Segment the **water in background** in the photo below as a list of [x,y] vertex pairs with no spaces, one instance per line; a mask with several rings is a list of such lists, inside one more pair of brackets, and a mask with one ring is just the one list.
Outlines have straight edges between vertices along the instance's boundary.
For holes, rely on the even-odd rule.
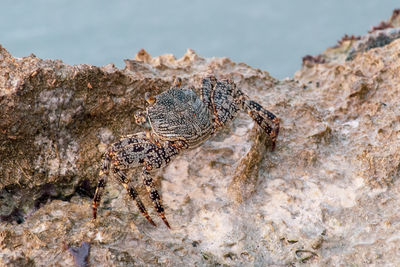
[[82,64],[104,65],[112,62],[122,68],[124,58],[133,58],[138,50],[145,48],[153,57],[166,53],[171,53],[180,58],[190,47],[203,57],[228,57],[237,62],[244,62],[252,66],[269,71],[274,77],[281,78],[291,76],[300,67],[302,55],[311,54],[318,54],[328,47],[333,45],[345,34],[365,34],[371,26],[389,18],[393,9],[400,7],[399,1],[349,0],[335,0],[315,1],[311,0],[295,1],[282,0],[270,1],[257,0],[249,1],[227,1],[201,0],[188,2],[175,0],[165,1],[124,1],[90,0],[82,1],[62,0],[54,1],[50,0],[22,1],[6,0],[1,2],[0,29],[0,43],[15,56],[20,57],[33,53],[42,58],[60,59],[69,64]]

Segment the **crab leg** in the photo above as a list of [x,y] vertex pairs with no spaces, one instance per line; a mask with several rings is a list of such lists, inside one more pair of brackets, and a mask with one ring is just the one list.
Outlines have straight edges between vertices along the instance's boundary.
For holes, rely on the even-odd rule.
[[92,207],[93,219],[96,219],[97,215],[97,207],[99,206],[103,192],[108,180],[108,175],[110,170],[110,166],[111,160],[113,155],[111,151],[108,151],[104,156],[103,162],[99,174],[99,180],[96,189],[92,204]]
[[252,100],[244,99],[244,107],[247,111],[249,115],[266,133],[271,139],[272,143],[272,147],[274,150],[277,137],[279,133],[279,119],[274,114],[269,111],[265,109],[259,104]]
[[208,77],[203,79],[202,83],[202,87],[200,91],[200,95],[201,99],[206,106],[211,110],[213,110],[211,102],[211,92],[213,91],[217,81],[216,82],[216,78],[214,76],[210,76]]
[[[160,196],[156,188],[155,187],[153,180],[149,172],[148,172],[145,167],[142,173],[142,177],[143,183],[149,193],[149,196],[152,201],[155,208],[158,214],[168,228],[171,228],[165,216],[165,214],[163,206],[161,202]],[[146,167],[152,169],[150,168],[152,167],[148,166]]]
[[118,167],[113,167],[112,172],[113,170],[113,172],[117,178],[128,192],[128,193],[135,203],[142,215],[154,226],[156,226],[156,225],[149,215],[144,205],[138,195],[138,193],[135,188],[131,186],[129,182],[130,182],[125,173],[117,168]]
[[92,208],[93,212],[93,219],[96,219],[97,215],[97,208],[100,203],[102,195],[108,179],[107,179],[110,169],[111,162],[114,158],[113,166],[111,169],[117,178],[125,188],[130,196],[134,201],[139,210],[142,214],[152,225],[157,226],[150,217],[144,205],[140,199],[137,192],[134,187],[129,184],[129,180],[124,172],[120,170],[117,166],[118,166],[118,161],[114,159],[115,155],[111,150],[105,154],[102,166],[99,174],[100,178],[97,186],[93,200]]

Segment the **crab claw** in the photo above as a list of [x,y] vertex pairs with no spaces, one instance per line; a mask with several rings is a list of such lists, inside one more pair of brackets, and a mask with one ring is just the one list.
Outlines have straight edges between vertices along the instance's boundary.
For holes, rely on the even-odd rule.
[[146,114],[145,112],[141,110],[137,110],[134,114],[134,116],[136,124],[140,125],[144,125],[145,124],[147,120],[146,118]]

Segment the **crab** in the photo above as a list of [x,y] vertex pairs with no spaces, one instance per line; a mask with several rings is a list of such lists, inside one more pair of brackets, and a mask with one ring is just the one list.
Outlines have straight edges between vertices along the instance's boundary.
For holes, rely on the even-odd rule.
[[134,168],[142,168],[141,177],[156,211],[168,228],[170,228],[160,196],[154,184],[152,173],[167,165],[184,150],[199,146],[235,118],[240,110],[246,111],[249,115],[264,131],[268,135],[274,149],[279,130],[279,120],[275,115],[247,97],[230,79],[218,80],[213,76],[209,76],[202,79],[202,85],[197,95],[193,88],[181,88],[182,82],[180,78],[175,79],[172,88],[154,97],[147,94],[145,96],[148,106],[145,111],[140,111],[135,114],[136,122],[143,126],[148,125],[148,130],[122,137],[119,141],[111,144],[104,155],[102,164],[99,173],[99,178],[92,205],[93,219],[97,218],[97,211],[110,171],[125,188],[141,213],[152,225],[157,226],[149,215],[145,206],[141,200],[137,191],[125,171]]

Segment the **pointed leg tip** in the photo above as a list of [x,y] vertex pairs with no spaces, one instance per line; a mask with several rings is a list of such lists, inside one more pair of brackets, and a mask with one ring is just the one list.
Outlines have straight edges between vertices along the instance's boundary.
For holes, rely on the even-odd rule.
[[162,219],[165,225],[170,229],[171,229],[170,225],[167,219],[166,218],[164,213],[161,213],[160,216]]
[[163,220],[166,226],[170,229],[171,229],[170,225],[167,220]]
[[92,216],[93,220],[96,220],[97,216],[97,207],[93,207],[92,210]]
[[273,142],[271,146],[272,146],[271,149],[273,151],[274,151],[276,146],[275,142]]
[[148,219],[148,220],[150,223],[151,224],[155,227],[157,227],[156,223],[151,219]]
[[154,221],[149,217],[151,216],[145,216],[145,217],[148,221],[148,222],[154,226],[154,227],[158,227],[157,226]]

